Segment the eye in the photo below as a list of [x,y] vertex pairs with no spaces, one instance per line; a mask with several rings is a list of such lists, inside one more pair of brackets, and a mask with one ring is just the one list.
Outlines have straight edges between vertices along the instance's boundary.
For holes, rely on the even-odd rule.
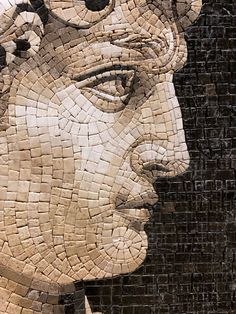
[[110,75],[106,76],[106,74],[99,79],[100,78],[97,79],[93,82],[87,85],[86,89],[88,89],[102,99],[114,101],[119,100],[125,101],[125,100],[128,96],[130,94],[132,83],[133,73],[131,72],[127,72],[124,74]]
[[63,22],[69,25],[79,28],[88,28],[95,24],[107,16],[112,10],[114,6],[114,0],[69,0],[65,1],[57,0],[45,0],[45,4],[52,14],[59,18]]
[[103,69],[100,73],[94,72],[89,74],[84,77],[77,77],[76,80],[77,81],[76,86],[84,93],[89,94],[86,96],[93,99],[93,104],[101,110],[107,112],[116,112],[122,110],[127,103],[130,97],[132,91],[135,75],[135,71],[132,69],[118,69],[112,68],[110,69]]

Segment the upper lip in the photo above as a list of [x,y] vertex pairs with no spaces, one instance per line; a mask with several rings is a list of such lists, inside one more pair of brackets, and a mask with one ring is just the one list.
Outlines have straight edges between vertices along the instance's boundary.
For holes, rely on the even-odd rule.
[[127,208],[129,209],[124,208],[124,209],[119,210],[120,215],[132,221],[140,221],[145,222],[149,220],[150,216],[149,210],[146,208]]
[[156,194],[155,196],[155,200],[154,198],[150,199],[148,196],[145,200],[145,198],[135,199],[137,198],[128,201],[126,202],[122,202],[118,203],[118,201],[116,207],[118,209],[126,209],[139,208],[143,208],[154,205],[157,202],[158,198]]

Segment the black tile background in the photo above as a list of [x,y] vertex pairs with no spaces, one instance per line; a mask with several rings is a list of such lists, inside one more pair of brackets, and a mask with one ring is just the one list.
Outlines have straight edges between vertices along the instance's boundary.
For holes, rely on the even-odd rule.
[[[149,250],[144,264],[134,273],[107,280],[100,280],[85,283],[85,291],[94,310],[107,314],[173,314],[206,314],[236,314],[235,294],[236,288],[235,257],[236,247],[235,172],[236,168],[235,87],[236,63],[235,54],[236,42],[235,11],[236,3],[232,0],[205,0],[200,18],[186,33],[189,53],[187,65],[175,75],[174,82],[181,107],[188,146],[191,158],[191,166],[188,172],[180,177],[165,181],[156,182],[156,188],[159,192],[160,201],[153,209],[153,216],[146,229],[149,236]],[[64,300],[64,304],[68,304],[66,313],[80,313],[84,312],[72,304],[74,299]],[[76,285],[80,289],[81,283]]]

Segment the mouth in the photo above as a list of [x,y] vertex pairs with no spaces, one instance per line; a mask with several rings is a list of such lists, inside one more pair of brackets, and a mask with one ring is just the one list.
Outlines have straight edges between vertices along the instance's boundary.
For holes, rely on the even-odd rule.
[[152,193],[152,195],[148,194],[144,194],[139,196],[139,198],[134,199],[127,201],[122,201],[118,199],[117,200],[116,205],[116,209],[119,214],[124,218],[129,220],[131,222],[147,223],[151,216],[150,213],[150,207],[154,205],[158,200],[158,197],[156,193]]
[[143,207],[139,208],[117,208],[117,209],[122,217],[127,219],[131,221],[132,222],[140,222],[147,223],[150,218],[150,214],[148,209]]

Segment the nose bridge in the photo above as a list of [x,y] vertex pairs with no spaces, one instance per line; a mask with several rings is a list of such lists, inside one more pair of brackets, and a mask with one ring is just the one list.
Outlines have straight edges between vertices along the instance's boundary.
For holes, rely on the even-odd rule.
[[181,145],[181,144],[185,144],[185,136],[184,132],[183,127],[182,115],[179,103],[175,93],[175,89],[173,83],[171,82],[172,78],[171,77],[169,82],[163,82],[158,84],[154,86],[151,96],[140,106],[138,116],[139,114],[139,123],[145,127],[150,126],[150,129],[154,129],[154,138],[165,138],[169,143],[169,145],[173,145],[173,150],[179,150]]
[[[183,129],[182,116],[178,100],[175,94],[173,83],[169,82],[165,82],[157,85],[153,94],[140,108],[140,123],[143,127],[145,136],[141,136],[137,141],[138,144],[133,148],[131,156],[131,165],[135,172],[141,175],[146,172],[156,169],[155,176],[175,176],[187,170],[189,163],[189,156],[185,138],[185,134]],[[152,131],[147,135],[147,130]]]

